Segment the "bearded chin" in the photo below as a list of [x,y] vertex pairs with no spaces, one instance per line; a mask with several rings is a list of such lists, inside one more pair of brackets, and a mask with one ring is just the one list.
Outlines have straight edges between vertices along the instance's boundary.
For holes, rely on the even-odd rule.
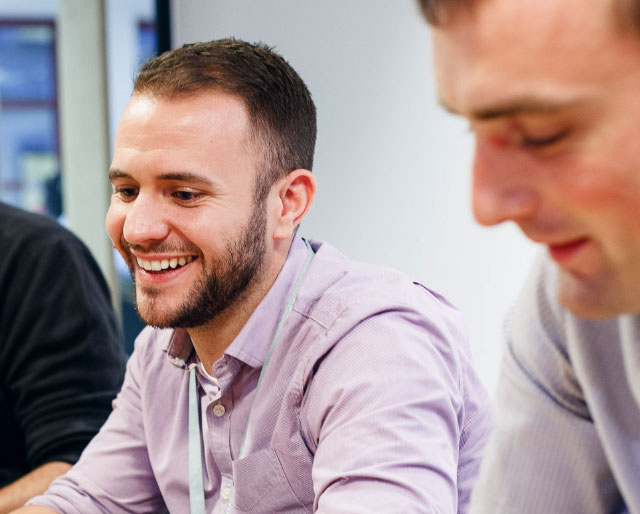
[[[201,265],[203,270],[202,276],[183,295],[183,301],[176,308],[162,307],[161,293],[154,287],[136,283],[136,304],[138,313],[145,323],[160,328],[193,328],[205,325],[221,313],[241,300],[248,292],[253,284],[259,281],[265,266],[266,242],[266,218],[264,205],[254,207],[251,218],[236,239],[227,242],[222,255],[209,263],[205,262],[205,258],[201,257],[190,265]],[[129,265],[135,282],[135,274],[132,263],[129,259]]]

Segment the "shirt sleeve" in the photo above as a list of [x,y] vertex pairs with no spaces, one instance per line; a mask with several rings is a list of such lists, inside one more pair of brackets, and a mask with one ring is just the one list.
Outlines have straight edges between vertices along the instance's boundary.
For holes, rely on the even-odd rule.
[[303,403],[302,410],[308,422],[309,437],[316,445],[312,473],[315,495],[315,513],[458,513],[457,473],[463,408],[462,378],[457,344],[434,326],[428,327],[420,314],[408,309],[380,313],[361,322],[337,343],[318,365]]
[[62,514],[91,514],[95,513],[122,514],[134,512],[167,512],[157,485],[149,459],[144,428],[141,401],[141,387],[143,360],[137,346],[128,362],[123,386],[114,403],[114,410],[98,434],[91,442],[76,465],[66,474],[55,481],[44,495],[32,499],[29,504],[46,506]]
[[494,430],[487,448],[471,504],[471,514],[532,514],[600,512],[615,512],[620,503],[620,497],[566,349],[562,309],[557,302],[556,276],[550,263],[539,261],[507,323],[507,336],[498,388],[496,393]]
[[125,361],[120,330],[111,306],[109,291],[97,265],[87,249],[75,236],[55,226],[51,233],[33,239],[18,249],[9,242],[3,259],[0,322],[2,329],[2,377],[5,392],[12,410],[8,415],[16,431],[15,448],[24,453],[29,470],[51,461],[75,462],[86,445],[97,432],[111,411],[111,403],[122,383]]

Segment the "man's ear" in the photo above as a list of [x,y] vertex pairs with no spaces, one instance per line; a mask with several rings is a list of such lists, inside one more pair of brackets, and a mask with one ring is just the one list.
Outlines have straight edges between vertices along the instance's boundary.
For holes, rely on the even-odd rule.
[[281,240],[290,239],[295,232],[296,228],[302,220],[308,211],[315,197],[316,189],[316,183],[315,178],[309,170],[302,169],[298,169],[288,173],[280,182],[278,192],[279,203],[278,205],[279,211],[273,235],[274,239]]

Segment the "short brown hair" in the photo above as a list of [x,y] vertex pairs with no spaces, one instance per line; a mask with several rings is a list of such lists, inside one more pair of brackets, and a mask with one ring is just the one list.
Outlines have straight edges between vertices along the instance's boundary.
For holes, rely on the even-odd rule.
[[471,5],[469,4],[476,0],[418,0],[418,4],[422,12],[428,23],[435,26],[443,23],[446,16],[451,10],[459,7]]
[[251,126],[251,139],[257,151],[262,153],[262,166],[257,181],[257,197],[266,194],[274,182],[291,171],[300,168],[311,170],[317,132],[316,110],[309,91],[305,84],[288,62],[269,47],[260,43],[254,44],[234,39],[221,39],[208,42],[189,44],[167,52],[146,62],[137,75],[134,85],[134,93],[145,94],[170,98],[210,91],[220,91],[234,95],[241,99],[245,105]]
[[[452,10],[461,7],[469,7],[479,0],[418,0],[418,4],[425,18],[430,24],[435,26],[445,24],[448,16]],[[615,12],[615,19],[622,27],[631,28],[640,35],[640,0],[615,0],[613,7]]]

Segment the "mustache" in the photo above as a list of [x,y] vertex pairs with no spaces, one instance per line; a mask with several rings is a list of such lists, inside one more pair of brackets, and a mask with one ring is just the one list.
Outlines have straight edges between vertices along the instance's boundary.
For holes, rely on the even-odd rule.
[[145,245],[129,243],[123,237],[120,241],[121,247],[128,251],[133,251],[141,253],[183,253],[200,254],[200,249],[192,245],[178,244],[165,241],[151,242]]

